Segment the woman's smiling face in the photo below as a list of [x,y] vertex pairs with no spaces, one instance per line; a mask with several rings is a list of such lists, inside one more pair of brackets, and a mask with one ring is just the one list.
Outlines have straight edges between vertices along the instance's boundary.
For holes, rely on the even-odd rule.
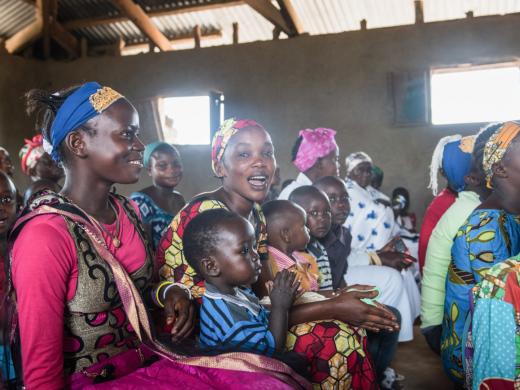
[[230,139],[218,168],[219,172],[219,176],[223,178],[223,186],[226,190],[234,192],[247,199],[253,202],[261,203],[265,198],[268,192],[270,183],[273,177],[276,166],[276,161],[274,155],[274,148],[270,136],[263,128],[254,126],[243,129],[238,132]]
[[138,182],[140,172],[143,166],[142,157],[144,146],[138,137],[139,131],[139,117],[134,107],[124,99],[120,99],[104,112],[90,121],[95,133],[91,135],[87,134],[83,137],[88,154],[91,170],[108,182],[126,184]]

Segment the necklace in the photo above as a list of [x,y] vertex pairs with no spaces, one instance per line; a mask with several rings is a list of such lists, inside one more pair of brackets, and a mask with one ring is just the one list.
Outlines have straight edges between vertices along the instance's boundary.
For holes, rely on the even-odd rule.
[[114,213],[116,220],[116,230],[114,235],[111,234],[103,225],[103,224],[93,217],[91,217],[97,224],[100,229],[107,235],[111,238],[113,246],[118,249],[121,245],[121,241],[119,240],[120,226],[117,211],[111,201],[109,199],[109,205],[111,209]]

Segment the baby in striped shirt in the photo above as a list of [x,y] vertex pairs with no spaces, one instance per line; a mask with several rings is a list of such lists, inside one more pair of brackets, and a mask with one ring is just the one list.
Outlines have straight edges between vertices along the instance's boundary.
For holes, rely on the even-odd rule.
[[204,277],[206,290],[202,298],[202,305],[200,311],[200,333],[199,342],[202,347],[210,347],[228,351],[235,351],[239,350],[258,353],[271,356],[276,352],[282,352],[285,346],[285,341],[288,329],[288,312],[296,296],[299,285],[294,274],[287,271],[277,274],[270,292],[271,310],[267,311],[260,303],[249,286],[256,282],[261,272],[261,265],[256,248],[255,232],[251,224],[241,216],[224,209],[205,211],[192,220],[186,229],[183,240],[185,256],[190,265],[196,272]]

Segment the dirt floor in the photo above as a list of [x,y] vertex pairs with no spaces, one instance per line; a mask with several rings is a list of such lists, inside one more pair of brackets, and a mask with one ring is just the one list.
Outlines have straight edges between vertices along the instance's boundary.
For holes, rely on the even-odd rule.
[[452,390],[453,386],[444,373],[441,364],[440,357],[430,350],[424,338],[421,334],[418,326],[414,326],[414,340],[410,342],[400,344],[392,366],[397,372],[405,376],[404,387],[407,390]]

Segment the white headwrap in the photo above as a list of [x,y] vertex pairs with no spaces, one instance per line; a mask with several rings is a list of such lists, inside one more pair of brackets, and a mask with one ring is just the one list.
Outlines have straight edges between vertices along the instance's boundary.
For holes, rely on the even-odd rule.
[[460,140],[462,136],[458,134],[455,135],[447,136],[440,139],[437,145],[434,150],[430,166],[430,180],[429,184],[427,188],[432,189],[433,196],[436,196],[438,192],[438,171],[442,168],[442,164],[445,145],[452,142]]
[[352,153],[345,158],[346,171],[347,175],[348,176],[352,171],[354,169],[361,163],[366,162],[370,162],[368,163],[372,164],[372,160],[369,155],[364,152],[360,151],[361,152],[356,152]]

